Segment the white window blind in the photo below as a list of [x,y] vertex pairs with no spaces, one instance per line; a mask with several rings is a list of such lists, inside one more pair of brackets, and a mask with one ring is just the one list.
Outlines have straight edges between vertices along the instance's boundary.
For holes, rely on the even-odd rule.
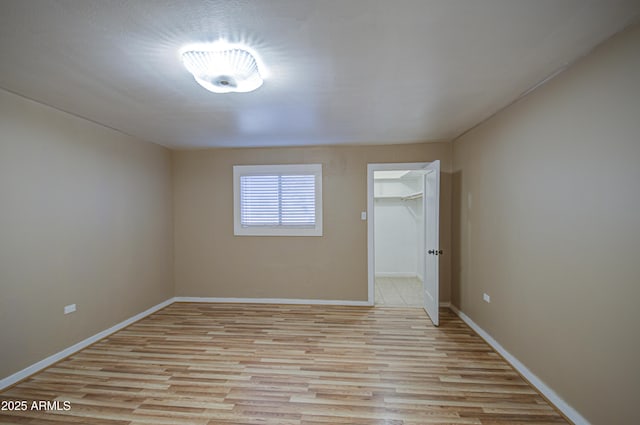
[[239,235],[272,235],[317,236],[322,235],[321,218],[321,164],[302,164],[300,165],[234,166],[234,197],[235,217],[234,234]]
[[245,175],[240,177],[240,218],[242,227],[255,226],[292,226],[311,227],[315,226],[315,175]]

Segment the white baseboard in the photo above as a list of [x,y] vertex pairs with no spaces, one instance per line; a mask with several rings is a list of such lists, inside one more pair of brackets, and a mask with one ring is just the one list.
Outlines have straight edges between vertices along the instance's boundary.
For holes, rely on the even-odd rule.
[[450,308],[452,307],[450,302],[448,301],[444,302],[439,302],[439,307],[442,308]]
[[415,278],[418,277],[416,272],[376,272],[374,277],[411,277]]
[[336,300],[306,299],[274,298],[235,298],[213,297],[175,297],[174,302],[189,302],[212,303],[246,303],[269,304],[289,304],[312,305],[328,305],[351,306],[372,306],[368,301]]
[[539,378],[534,374],[522,363],[497,342],[492,336],[485,331],[470,318],[456,307],[453,304],[448,307],[455,313],[509,363],[552,403],[569,419],[576,425],[590,425],[590,423],[571,406],[566,402]]
[[130,318],[94,335],[69,347],[7,377],[0,380],[0,391],[22,380],[76,352],[119,330],[175,302],[173,297],[144,311]]

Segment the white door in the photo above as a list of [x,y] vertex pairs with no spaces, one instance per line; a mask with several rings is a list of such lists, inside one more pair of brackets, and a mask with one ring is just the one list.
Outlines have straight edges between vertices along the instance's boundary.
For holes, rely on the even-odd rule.
[[425,265],[423,285],[424,287],[424,308],[435,326],[439,326],[439,255],[442,253],[439,246],[439,199],[440,177],[440,161],[435,161],[425,166],[423,206],[425,225]]

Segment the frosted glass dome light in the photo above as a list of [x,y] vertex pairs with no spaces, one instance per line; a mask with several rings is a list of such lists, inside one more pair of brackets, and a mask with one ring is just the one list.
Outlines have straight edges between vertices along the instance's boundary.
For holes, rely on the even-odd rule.
[[181,52],[181,58],[185,67],[194,77],[197,83],[209,91],[217,93],[240,92],[250,92],[260,87],[263,83],[255,57],[248,51],[239,46],[223,46],[193,49],[186,49]]

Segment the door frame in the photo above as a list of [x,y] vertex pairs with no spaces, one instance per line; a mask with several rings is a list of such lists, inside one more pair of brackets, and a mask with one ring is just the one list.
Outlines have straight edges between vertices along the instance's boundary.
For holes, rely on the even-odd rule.
[[373,306],[375,303],[375,239],[375,221],[374,184],[374,171],[399,170],[423,170],[434,161],[429,162],[407,163],[371,163],[367,164],[367,239],[368,261],[368,295],[367,304]]

